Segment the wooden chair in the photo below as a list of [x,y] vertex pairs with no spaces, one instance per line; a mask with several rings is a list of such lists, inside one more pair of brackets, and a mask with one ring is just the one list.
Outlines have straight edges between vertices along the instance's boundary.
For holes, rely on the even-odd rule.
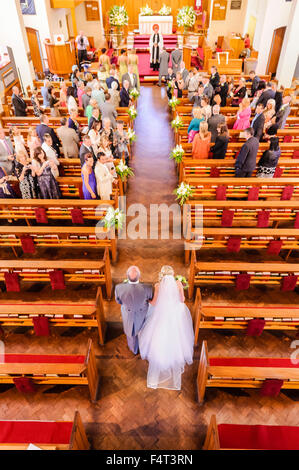
[[197,378],[197,395],[198,401],[201,405],[204,400],[206,388],[241,388],[260,389],[266,380],[277,379],[283,381],[282,389],[299,389],[299,364],[293,364],[290,358],[261,358],[253,357],[249,358],[237,357],[209,357],[207,345],[206,341],[203,341],[202,345]]
[[99,374],[94,351],[91,339],[88,342],[88,346],[86,355],[65,355],[53,354],[49,355],[29,354],[4,354],[4,363],[0,363],[0,384],[11,384],[16,383],[16,379],[20,377],[29,379],[30,384],[37,385],[80,385],[78,386],[87,385],[89,389],[91,402],[95,403],[97,400],[99,381]]

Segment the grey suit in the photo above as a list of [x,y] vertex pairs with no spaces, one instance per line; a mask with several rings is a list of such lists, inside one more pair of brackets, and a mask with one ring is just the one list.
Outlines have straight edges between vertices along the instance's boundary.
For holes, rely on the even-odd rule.
[[220,124],[225,124],[225,118],[223,115],[219,114],[218,115],[214,115],[209,118],[208,121],[208,131],[211,132],[211,142],[214,143],[216,142],[217,134],[218,136],[218,131],[217,129]]
[[204,92],[203,90],[204,95],[206,95],[211,101],[211,97],[212,98],[214,94],[214,90],[213,86],[209,83],[204,87]]
[[64,156],[65,158],[72,157],[78,158],[79,152],[79,137],[75,130],[72,128],[62,126],[57,129],[57,134],[62,144]]
[[115,301],[121,305],[121,309],[124,332],[126,334],[129,348],[134,354],[138,354],[138,334],[143,326],[145,321],[149,306],[148,302],[153,298],[153,290],[152,285],[140,283],[135,284],[125,283],[116,285],[115,290]]
[[173,72],[176,74],[179,70],[182,59],[182,50],[178,49],[175,49],[175,50],[171,52],[171,57]]
[[106,102],[100,105],[100,109],[102,120],[102,124],[104,119],[105,118],[109,118],[111,122],[111,126],[114,128],[116,128],[116,122],[117,112],[113,104],[109,102]]
[[11,138],[5,137],[5,140],[10,150],[10,152],[8,152],[8,150],[1,140],[0,145],[0,165],[4,170],[7,175],[11,175],[13,171],[14,166],[14,162],[7,159],[8,156],[13,155],[15,154],[14,150],[13,145],[10,139]]
[[129,83],[129,91],[134,88],[137,88],[138,90],[138,79],[136,74],[135,73],[131,74],[133,75],[133,81],[131,81],[129,73],[127,71],[122,77],[122,87],[126,79]]
[[160,56],[159,78],[159,85],[161,85],[161,81],[162,77],[167,75],[168,74],[169,60],[170,55],[169,54],[166,50],[163,50]]
[[279,129],[283,129],[285,128],[287,119],[290,114],[291,110],[291,108],[289,104],[287,105],[283,105],[278,112],[276,116],[276,122],[278,123]]

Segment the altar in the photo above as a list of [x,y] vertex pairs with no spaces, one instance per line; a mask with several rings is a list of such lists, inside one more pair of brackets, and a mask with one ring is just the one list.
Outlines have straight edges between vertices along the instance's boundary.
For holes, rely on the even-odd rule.
[[162,34],[168,35],[172,34],[173,22],[173,16],[163,16],[159,15],[151,16],[144,16],[139,14],[139,34],[149,34],[149,35],[153,33],[153,25],[158,23],[159,27],[159,32]]

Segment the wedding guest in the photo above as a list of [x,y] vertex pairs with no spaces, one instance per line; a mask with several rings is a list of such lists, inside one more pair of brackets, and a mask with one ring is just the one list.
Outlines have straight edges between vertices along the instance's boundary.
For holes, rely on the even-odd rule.
[[227,150],[229,141],[229,132],[227,126],[228,125],[220,125],[218,128],[218,133],[214,146],[212,146],[210,150],[213,154],[213,159],[224,159],[226,155]]
[[291,106],[292,96],[288,95],[283,98],[283,103],[280,109],[277,113],[277,120],[279,128],[279,129],[283,129],[285,128],[287,119],[291,111]]
[[112,105],[116,108],[118,108],[120,104],[120,93],[117,89],[117,83],[112,81],[111,88],[109,91],[110,97],[111,95],[111,100],[110,100]]
[[264,152],[257,165],[257,177],[262,178],[273,178],[275,173],[278,162],[281,155],[281,151],[279,145],[279,139],[276,137],[272,137],[270,140],[270,145],[269,149]]
[[211,117],[212,113],[212,109],[210,105],[210,101],[208,97],[207,96],[203,96],[201,100],[202,113],[205,120],[207,122],[210,117]]
[[92,109],[92,113],[91,117],[88,122],[88,129],[90,130],[92,127],[94,122],[98,123],[99,121],[100,123],[100,110],[96,107]]
[[[109,76],[109,74],[106,70],[104,66],[100,66],[100,67],[97,74],[97,85],[98,83],[105,93],[108,89],[106,81],[106,80]],[[93,86],[92,89],[94,86],[93,84]]]
[[258,139],[254,135],[254,130],[251,128],[249,128],[244,131],[246,141],[242,147],[238,155],[235,165],[235,177],[242,178],[251,177],[254,170],[256,166],[256,159],[259,147],[259,143]]
[[128,166],[129,156],[129,139],[127,133],[124,129],[124,125],[123,121],[117,121],[117,127],[114,133],[114,138],[115,154],[116,158],[122,158],[123,155]]
[[96,162],[96,156],[94,152],[93,153],[93,149],[90,136],[88,135],[84,135],[82,144],[80,148],[79,156],[81,164],[82,168],[83,167],[85,160],[85,155],[87,154],[91,154],[94,160],[94,166]]
[[[204,94],[204,88],[202,83],[200,83],[197,91],[193,96],[190,101],[193,103],[193,109],[197,107],[201,107],[202,105],[202,100],[205,96],[206,99],[206,97]],[[208,104],[208,99],[207,102]]]
[[39,137],[37,136],[36,129],[35,127],[30,127],[28,131],[27,140],[27,145],[30,151],[30,157],[32,161],[33,155],[34,157],[34,152],[36,148],[41,146],[41,141]]
[[251,126],[253,128],[254,132],[254,137],[256,137],[260,142],[262,138],[264,131],[265,118],[264,111],[264,107],[262,103],[260,103],[256,108],[256,113],[252,121]]
[[10,129],[10,137],[14,144],[15,152],[16,154],[20,152],[21,151],[28,155],[26,150],[24,137],[22,136],[21,131],[17,126],[12,126]]
[[8,182],[8,176],[2,166],[0,166],[0,198],[16,198],[16,195],[11,186]]
[[108,169],[105,163],[106,158],[104,153],[99,152],[97,161],[94,172],[95,174],[97,189],[98,194],[102,200],[110,200],[112,192],[112,185],[114,178],[113,171]]
[[234,89],[233,94],[232,106],[235,107],[239,106],[242,101],[246,96],[247,93],[246,82],[244,78],[240,78],[238,86]]
[[86,109],[90,102],[91,98],[92,89],[90,87],[86,86],[85,88],[85,92],[82,96],[82,106],[84,110],[85,115],[86,117]]
[[97,103],[97,101],[93,99],[90,99],[88,106],[86,107],[85,114],[88,119],[88,125],[90,121],[90,120],[92,116],[93,110],[94,108],[98,108]]
[[95,155],[98,153],[101,140],[100,129],[101,131],[102,125],[101,121],[94,121],[90,130],[88,133],[88,134],[90,138],[92,147]]
[[85,86],[83,81],[80,81],[78,87],[77,91],[78,99],[78,103],[80,108],[84,107],[83,106],[82,97],[85,93]]
[[97,102],[97,107],[101,108],[100,107],[105,101],[105,95],[104,91],[101,87],[99,83],[96,83],[93,90],[92,89],[91,98]]
[[256,75],[255,71],[250,71],[249,75],[251,84],[251,97],[253,98],[255,94],[258,90],[258,89],[260,82],[260,77]]
[[21,96],[19,88],[15,85],[12,89],[13,92],[12,97],[12,104],[14,111],[14,115],[17,117],[25,117],[27,114],[27,107],[26,103]]
[[74,130],[78,135],[80,138],[80,126],[77,120],[78,114],[77,110],[75,109],[71,109],[70,112],[70,116],[68,119],[68,126],[69,128]]
[[67,103],[68,111],[70,114],[70,110],[76,110],[77,113],[78,111],[78,106],[75,97],[75,91],[73,87],[69,86],[67,89]]
[[33,159],[32,163],[32,167],[36,174],[37,178],[40,195],[41,199],[57,199],[61,198],[61,193],[57,182],[53,174],[52,170],[55,172],[59,172],[54,162],[48,160],[46,155],[43,149],[40,147],[35,150]]
[[69,127],[68,121],[66,117],[61,119],[61,126],[57,130],[57,134],[62,144],[63,150],[64,158],[78,158],[79,152],[79,135],[74,128]]
[[271,121],[274,116],[276,113],[275,109],[276,105],[275,99],[272,99],[268,100],[266,107],[264,111],[265,122],[264,125],[264,133],[271,125]]
[[129,87],[129,83],[128,80],[124,80],[123,83],[122,88],[120,92],[120,102],[119,106],[122,107],[129,107],[130,103]]
[[44,141],[42,145],[42,148],[46,155],[48,161],[55,164],[51,167],[51,168],[53,176],[54,176],[56,180],[59,175],[59,172],[58,167],[60,163],[58,159],[57,154],[53,146],[53,144],[52,139],[50,134],[45,134],[44,137]]
[[39,118],[42,113],[42,112],[38,98],[38,91],[37,87],[34,87],[31,97],[31,103],[33,107],[33,111],[35,116]]
[[47,78],[45,81],[44,79],[44,85],[41,89],[41,93],[43,98],[43,108],[45,108],[49,107],[49,96],[48,89],[50,86],[50,82]]
[[193,142],[196,133],[200,132],[199,131],[200,126],[201,122],[204,122],[204,116],[203,118],[202,108],[198,107],[197,108],[193,108],[192,115],[193,113],[193,119],[192,119],[188,128],[188,141],[189,143]]
[[21,193],[23,199],[33,199],[37,197],[34,179],[35,175],[35,171],[27,155],[21,150],[16,156],[15,174],[19,182],[19,186]]
[[208,130],[208,126],[207,122],[202,122],[200,125],[200,129],[198,134],[195,135],[192,146],[192,157],[195,159],[208,159],[210,149],[211,139],[211,134]]
[[219,90],[220,84],[220,77],[218,72],[217,67],[213,66],[211,67],[211,71],[210,84],[211,84],[213,88],[215,93],[217,93],[221,90]]
[[99,57],[99,62],[104,68],[107,73],[109,72],[110,68],[110,59],[107,53],[107,49],[106,48],[102,48],[101,50],[101,54]]
[[111,147],[111,143],[108,137],[104,134],[101,135],[101,140],[99,150],[99,152],[103,153],[105,157],[104,163],[107,167],[110,172],[111,170],[115,178],[117,178],[117,175],[114,163],[114,155],[112,152]]
[[93,199],[97,198],[96,180],[95,175],[93,168],[94,164],[94,159],[91,153],[86,153],[84,156],[84,163],[82,167],[81,175],[82,179],[82,189],[85,200]]
[[126,50],[121,48],[120,55],[118,58],[119,72],[119,79],[121,83],[122,81],[122,79],[123,75],[127,73],[128,69],[128,59],[126,55]]
[[12,142],[9,137],[7,137],[6,138],[4,129],[0,126],[0,165],[4,171],[5,175],[9,175],[13,174],[14,170],[14,157],[15,151]]
[[239,106],[239,110],[237,114],[237,118],[234,124],[233,129],[238,130],[244,130],[250,127],[251,109],[250,105],[250,101],[248,98],[244,98],[241,102]]
[[53,87],[49,87],[49,104],[51,112],[51,116],[54,117],[59,117],[60,115],[59,109],[60,102],[55,93],[55,88]]
[[114,146],[114,133],[113,129],[111,125],[111,122],[109,118],[105,118],[102,122],[102,126],[101,135],[102,137],[102,135],[107,137],[111,147],[112,154],[114,154],[115,149]]
[[112,128],[116,128],[116,124],[117,112],[115,107],[111,102],[111,96],[109,93],[105,93],[105,102],[100,105],[100,107],[102,122],[102,124],[105,118],[109,118],[111,123]]
[[111,86],[114,81],[117,85],[116,89],[119,91],[120,89],[120,85],[118,79],[116,77],[116,70],[113,68],[111,68],[110,71],[110,75],[106,80],[107,87],[110,93]]
[[128,60],[128,74],[130,70],[132,71],[131,73],[137,77],[137,83],[135,87],[139,90],[140,88],[139,70],[138,65],[139,59],[135,49],[130,49],[132,50],[128,50],[127,54]]
[[60,106],[63,107],[67,107],[67,86],[65,81],[63,80],[60,85]]
[[275,103],[275,112],[277,113],[281,107],[283,103],[283,91],[278,91],[278,86],[277,82],[273,81],[271,83],[271,87],[274,93],[275,93],[274,97]]
[[258,101],[257,100],[257,105],[261,103],[264,105],[264,109],[267,105],[267,103],[269,99],[274,99],[275,95],[275,93],[272,88],[272,82],[268,82],[265,89],[263,91]]
[[177,72],[176,77],[174,84],[174,93],[177,98],[182,98],[182,95],[184,87],[184,81],[180,72]]

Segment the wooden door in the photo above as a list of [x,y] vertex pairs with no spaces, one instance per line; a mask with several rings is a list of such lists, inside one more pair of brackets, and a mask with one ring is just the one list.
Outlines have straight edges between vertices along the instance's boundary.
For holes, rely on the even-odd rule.
[[269,57],[266,73],[269,74],[276,74],[277,69],[280,57],[282,47],[286,30],[286,27],[281,27],[283,28],[279,28],[274,31]]
[[37,30],[30,28],[26,28],[26,30],[29,46],[33,64],[34,68],[36,72],[43,72],[43,66],[40,43],[39,34]]

